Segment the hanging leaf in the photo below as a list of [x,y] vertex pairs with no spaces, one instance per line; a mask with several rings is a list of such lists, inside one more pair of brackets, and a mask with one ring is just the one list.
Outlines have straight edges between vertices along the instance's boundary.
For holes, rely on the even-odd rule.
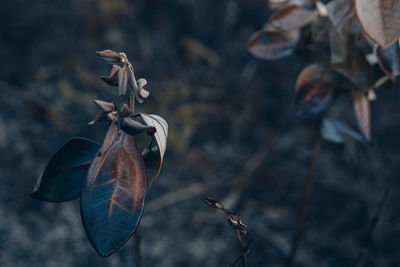
[[89,239],[101,257],[106,257],[112,254],[128,240],[135,230],[141,217],[143,210],[147,184],[146,172],[143,160],[137,149],[135,142],[134,137],[117,128],[114,123],[110,127],[108,135],[113,138],[110,140],[105,140],[105,146],[109,148],[102,153],[99,151],[90,166],[83,188],[81,198],[81,208],[82,220]]
[[336,143],[343,143],[344,141],[342,134],[345,134],[353,138],[358,141],[363,142],[365,142],[365,138],[360,134],[345,123],[335,119],[329,118],[325,118],[322,125],[321,132],[322,137],[327,140]]
[[336,96],[341,91],[354,88],[356,87],[346,77],[335,71],[330,69],[327,65],[319,64],[314,64],[305,68],[300,74],[296,83],[294,105],[296,116],[307,116],[319,114],[327,110],[332,104]]
[[105,61],[109,64],[116,64],[121,63],[121,58],[120,54],[111,50],[104,50],[102,51],[96,51],[96,54],[102,58]]
[[400,17],[400,1],[396,0],[355,0],[355,6],[357,15],[366,34],[373,40],[383,47],[386,48],[395,42],[400,38]]
[[352,91],[351,93],[353,104],[353,106],[359,127],[361,131],[365,137],[367,141],[371,141],[371,137],[370,116],[370,104],[368,99],[365,93],[364,92]]
[[146,125],[154,127],[156,131],[152,140],[149,144],[148,148],[143,151],[142,154],[146,164],[146,168],[149,174],[148,178],[149,180],[149,187],[157,180],[161,167],[166,149],[168,133],[168,124],[166,120],[160,116],[155,114],[145,114],[141,113],[137,115],[142,118]]
[[269,19],[269,23],[273,26],[277,28],[278,30],[287,31],[298,29],[312,22],[316,17],[315,12],[302,7],[296,4],[291,3],[282,7],[273,14]]
[[297,30],[286,32],[280,32],[275,29],[270,28],[268,29],[264,29],[255,33],[251,36],[247,45],[248,47],[248,51],[255,57],[260,59],[269,60],[276,60],[291,55],[298,42],[299,38],[299,31]]
[[101,77],[101,79],[109,85],[114,86],[118,86],[118,73],[121,69],[121,67],[117,65],[113,65],[113,66],[108,77]]
[[127,89],[128,76],[127,67],[125,66],[119,70],[118,75],[118,82],[119,96],[123,96],[126,95]]
[[67,201],[76,198],[80,196],[84,179],[91,163],[96,153],[100,147],[100,144],[85,138],[76,137],[69,140],[54,154],[46,166],[42,174],[38,180],[31,195],[36,198],[47,201],[56,202]]
[[400,74],[400,50],[399,45],[397,42],[392,45],[385,49],[384,49],[380,47],[377,48],[377,54],[379,65],[381,68],[389,78],[393,81],[394,81],[395,77],[399,76]]

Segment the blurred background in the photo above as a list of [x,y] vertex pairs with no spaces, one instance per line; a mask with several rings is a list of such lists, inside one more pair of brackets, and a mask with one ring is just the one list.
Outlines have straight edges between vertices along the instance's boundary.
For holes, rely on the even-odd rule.
[[[34,185],[49,158],[71,136],[84,136],[101,142],[107,128],[107,124],[85,125],[98,113],[92,99],[111,100],[116,98],[116,88],[105,85],[98,77],[108,75],[109,67],[93,52],[106,49],[125,52],[135,67],[136,77],[147,78],[150,95],[145,105],[138,105],[138,111],[159,114],[168,119],[170,129],[166,156],[159,179],[148,192],[144,214],[139,228],[143,266],[229,266],[239,254],[237,239],[224,214],[205,205],[200,198],[207,196],[217,199],[228,208],[240,214],[248,229],[248,237],[252,242],[247,266],[283,266],[289,251],[303,194],[313,136],[313,120],[298,120],[293,114],[292,103],[296,77],[303,67],[309,63],[306,55],[299,53],[278,61],[268,62],[255,59],[247,53],[246,42],[253,32],[260,29],[271,13],[265,0],[112,0],[29,1],[11,0],[1,4],[0,51],[0,266],[135,266],[134,237],[117,252],[105,260],[99,257],[89,243],[82,227],[78,200],[62,203],[46,203],[29,197]],[[316,180],[295,266],[353,266],[360,252],[365,251],[364,266],[399,266],[400,221],[398,188],[400,133],[400,97],[398,89],[378,92],[378,100],[372,103],[372,130],[376,153],[371,154],[364,145],[348,139],[344,146],[323,142],[317,165]],[[391,191],[370,247],[364,248],[366,232],[383,191],[382,180],[389,179]]]

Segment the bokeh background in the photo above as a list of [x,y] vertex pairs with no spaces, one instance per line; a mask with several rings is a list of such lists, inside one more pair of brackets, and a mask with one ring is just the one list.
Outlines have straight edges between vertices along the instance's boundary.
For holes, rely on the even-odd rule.
[[[105,124],[85,125],[98,113],[92,99],[112,100],[116,98],[116,89],[103,84],[99,77],[107,74],[109,68],[93,51],[107,49],[125,52],[134,64],[136,76],[147,78],[150,95],[145,105],[139,105],[139,111],[160,114],[168,119],[170,127],[165,162],[158,182],[148,191],[144,214],[139,228],[143,266],[229,266],[239,253],[236,237],[222,213],[205,205],[200,199],[205,196],[213,197],[240,215],[249,228],[248,234],[252,244],[248,258],[249,266],[283,266],[289,250],[302,197],[312,141],[313,120],[300,120],[293,115],[292,102],[296,76],[309,61],[306,54],[297,51],[291,56],[278,61],[268,62],[255,59],[245,50],[248,38],[265,23],[271,13],[265,0],[112,0],[29,1],[21,0],[6,0],[1,3],[0,35],[0,266],[135,266],[134,237],[115,254],[105,259],[99,257],[87,240],[80,219],[79,200],[62,203],[46,203],[30,198],[30,192],[50,156],[71,136],[83,136],[101,141],[107,128]],[[364,266],[400,266],[399,247],[400,237],[399,190],[400,104],[399,87],[391,91],[378,92],[378,100],[372,103],[372,128],[374,143],[374,153],[364,145],[351,140],[342,145],[323,142],[317,165],[316,179],[296,266],[353,266],[360,251],[365,251]],[[370,246],[365,248],[365,235],[382,193],[384,180],[390,181],[391,191]],[[350,102],[343,101],[343,109],[350,108],[347,116],[352,117]]]

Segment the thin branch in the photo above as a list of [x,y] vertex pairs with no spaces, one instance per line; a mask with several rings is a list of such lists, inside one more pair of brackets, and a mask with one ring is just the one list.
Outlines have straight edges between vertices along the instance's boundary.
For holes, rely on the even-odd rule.
[[301,208],[298,215],[295,234],[293,239],[291,248],[286,265],[286,267],[291,267],[294,263],[298,248],[299,243],[303,229],[310,198],[312,193],[314,180],[315,180],[315,175],[317,159],[319,154],[321,143],[321,137],[320,132],[322,124],[322,118],[318,118],[316,122],[315,128],[313,136],[313,148],[311,156],[307,179],[306,184],[305,192]]

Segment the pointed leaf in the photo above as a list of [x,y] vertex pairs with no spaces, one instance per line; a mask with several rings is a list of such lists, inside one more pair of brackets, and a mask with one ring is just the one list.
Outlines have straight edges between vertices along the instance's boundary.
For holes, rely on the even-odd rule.
[[126,95],[127,89],[128,75],[127,68],[125,65],[118,73],[118,78],[119,96],[121,96]]
[[400,75],[400,48],[398,43],[397,42],[392,45],[385,49],[384,49],[380,47],[377,48],[377,55],[379,64],[381,68],[390,79],[393,80],[398,76]]
[[298,29],[312,22],[316,17],[315,12],[299,6],[299,5],[291,3],[282,7],[272,15],[269,19],[271,25],[282,31],[289,31],[293,30]]
[[135,231],[141,217],[143,210],[147,184],[146,173],[144,163],[142,158],[136,147],[134,137],[127,134],[119,129],[108,150],[104,153],[98,153],[94,159],[89,169],[88,174],[83,187],[81,198],[81,206],[82,220],[89,239],[100,256],[105,257],[109,256],[125,243]]
[[272,29],[264,29],[253,34],[250,38],[248,44],[248,51],[255,57],[260,59],[269,60],[276,60],[291,55],[299,39],[299,31],[297,30],[292,31],[288,32],[280,32],[276,30]]
[[331,118],[325,118],[321,129],[321,134],[323,138],[329,141],[337,143],[343,143],[344,141],[341,134],[345,134],[353,138],[358,141],[363,142],[365,142],[365,139],[360,133],[353,129],[347,124],[341,121]]
[[153,169],[147,171],[151,173],[151,176],[148,176],[149,180],[149,188],[156,179],[157,179],[160,171],[166,149],[168,132],[168,124],[166,120],[160,116],[153,114],[146,114],[140,113],[139,115],[148,126],[156,127],[156,132],[154,133],[155,143],[154,140],[151,141],[148,149],[142,152],[142,154],[145,160],[147,169]]
[[370,104],[368,99],[365,93],[364,92],[352,91],[351,94],[353,103],[353,107],[355,112],[358,124],[361,131],[365,137],[367,141],[371,141],[371,136],[370,115]]
[[104,50],[102,51],[96,51],[96,54],[102,58],[105,61],[109,64],[116,64],[121,63],[121,58],[120,54],[111,50]]
[[80,196],[84,179],[91,163],[96,153],[100,147],[100,144],[85,138],[77,137],[69,140],[54,154],[46,166],[42,174],[39,178],[32,193],[32,197],[47,201],[58,202],[70,200]]
[[355,6],[357,15],[366,34],[373,40],[383,47],[386,48],[395,42],[400,38],[400,17],[400,1],[396,0],[355,0]]

